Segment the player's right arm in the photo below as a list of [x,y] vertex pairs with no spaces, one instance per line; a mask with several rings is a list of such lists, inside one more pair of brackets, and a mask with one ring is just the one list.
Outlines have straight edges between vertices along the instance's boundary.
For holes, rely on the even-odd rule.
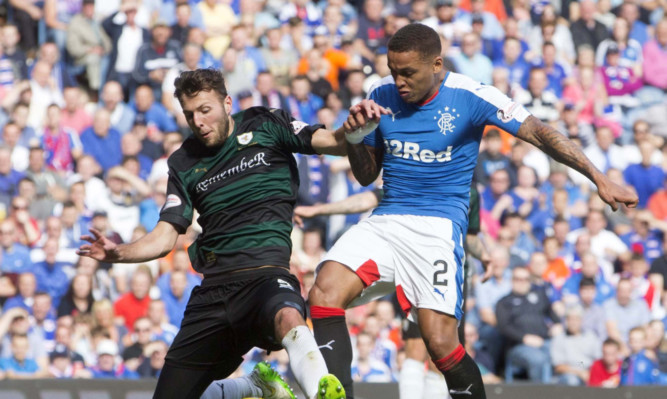
[[87,256],[100,261],[114,263],[136,263],[145,262],[165,256],[173,249],[179,234],[177,230],[171,223],[160,221],[152,231],[138,240],[128,244],[116,244],[105,237],[98,231],[94,229],[89,230],[93,234],[80,237],[89,243],[81,246],[76,253],[81,256]]
[[380,106],[370,99],[365,99],[358,104],[350,108],[350,113],[346,121],[343,126],[346,132],[347,148],[347,152],[350,162],[352,171],[355,177],[363,186],[367,186],[376,180],[381,170],[384,152],[383,147],[374,147],[363,144],[363,137],[373,132],[380,120],[381,115],[386,115],[392,112]]

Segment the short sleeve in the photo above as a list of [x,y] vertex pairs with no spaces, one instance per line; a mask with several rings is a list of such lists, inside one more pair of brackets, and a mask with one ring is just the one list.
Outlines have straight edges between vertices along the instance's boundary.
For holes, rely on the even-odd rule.
[[192,223],[193,213],[193,207],[189,196],[176,171],[171,166],[169,170],[169,175],[166,200],[160,212],[160,216],[159,220],[167,222],[173,225],[180,234],[183,234]]
[[294,119],[289,113],[281,109],[271,109],[270,112],[275,116],[280,127],[278,130],[279,134],[279,145],[283,148],[292,153],[310,154],[316,154],[315,150],[312,146],[312,135],[318,130],[324,128],[324,125],[318,124],[311,125],[305,122]]
[[477,126],[492,125],[508,132],[513,135],[516,135],[521,125],[530,114],[522,105],[514,101],[493,86],[478,83],[470,88],[468,92],[472,93],[469,109],[472,110],[472,118],[473,124]]

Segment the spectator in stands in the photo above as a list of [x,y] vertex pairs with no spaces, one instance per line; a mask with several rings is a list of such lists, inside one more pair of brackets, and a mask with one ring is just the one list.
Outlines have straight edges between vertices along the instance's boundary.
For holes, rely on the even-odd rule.
[[11,356],[0,358],[0,369],[4,374],[7,379],[16,379],[39,378],[42,374],[38,365],[34,358],[28,357],[28,353],[30,344],[27,335],[14,334],[11,339]]
[[3,311],[6,312],[10,309],[15,308],[21,308],[31,314],[32,312],[32,305],[34,302],[34,298],[37,288],[36,276],[31,272],[26,271],[18,275],[17,284],[18,293],[14,296],[8,298],[3,307]]
[[534,67],[530,69],[528,81],[528,90],[519,92],[515,97],[516,101],[522,104],[536,117],[546,123],[555,122],[558,120],[562,106],[556,94],[548,89],[550,83],[545,69],[540,67]]
[[339,94],[343,103],[343,107],[348,108],[359,103],[366,97],[366,93],[364,90],[364,86],[365,75],[363,71],[359,69],[348,70],[344,85],[339,91]]
[[634,187],[639,198],[639,202],[638,206],[642,208],[647,206],[649,198],[655,193],[663,187],[663,182],[667,176],[662,168],[653,164],[652,159],[655,148],[653,144],[650,140],[644,140],[638,144],[641,155],[641,163],[629,165],[624,171],[624,177],[626,182]]
[[[50,364],[48,370],[50,378],[89,378],[92,376],[83,367],[82,361],[76,362],[72,359],[76,356],[81,357],[81,356],[73,352],[65,344],[56,344],[55,348],[49,355]],[[64,327],[69,335],[69,329],[63,326]]]
[[112,42],[112,49],[109,59],[109,71],[106,80],[119,82],[124,91],[125,98],[129,98],[129,93],[134,92],[134,84],[132,78],[132,73],[135,68],[137,53],[140,47],[145,43],[150,42],[150,35],[148,31],[137,25],[136,20],[138,5],[136,0],[122,0],[120,10],[109,16],[102,22],[102,26]]
[[609,49],[615,46],[619,49],[619,58],[618,65],[629,68],[633,71],[634,76],[641,78],[643,73],[642,68],[643,61],[642,54],[642,45],[637,41],[629,37],[629,26],[628,21],[622,18],[616,18],[613,24],[612,37],[602,41],[596,50],[596,64],[599,66],[607,65],[606,60],[606,56]]
[[[63,240],[62,248],[77,248],[81,241],[81,235],[85,234],[92,219],[92,213],[83,212],[83,213],[79,212],[77,205],[72,201],[67,200],[63,204],[62,211],[60,221],[61,221],[62,231],[61,235],[64,236],[65,240]],[[74,190],[80,190],[84,187],[83,183],[75,183],[70,187],[79,187]]]
[[607,321],[607,332],[609,337],[616,340],[624,347],[631,329],[645,326],[650,321],[650,312],[646,303],[643,299],[639,299],[633,298],[633,287],[632,280],[628,278],[621,278],[617,284],[616,297],[606,301],[603,306],[605,310]]
[[646,348],[649,355],[653,356],[662,374],[667,372],[667,339],[665,336],[666,325],[660,320],[651,320],[647,329],[647,341]]
[[606,126],[599,126],[596,130],[596,141],[584,150],[585,154],[598,169],[605,172],[610,168],[624,170],[627,166],[626,156],[625,158],[622,147],[614,143],[614,135],[612,129]]
[[55,239],[48,239],[44,246],[45,261],[34,263],[33,269],[37,282],[37,290],[48,293],[53,299],[53,307],[57,308],[60,300],[67,290],[69,283],[69,279],[64,270],[65,266],[71,266],[66,263],[57,261],[56,258],[59,248],[59,242]]
[[136,88],[135,95],[134,109],[135,115],[135,121],[139,118],[143,118],[148,128],[149,139],[159,142],[161,138],[161,134],[165,133],[178,131],[178,127],[172,117],[161,103],[157,102],[155,92],[149,85],[142,85]]
[[479,335],[475,326],[470,323],[466,323],[464,328],[465,340],[465,347],[466,351],[473,359],[479,368],[482,375],[483,380],[485,384],[495,384],[500,383],[501,379],[496,375],[495,364],[491,356],[486,348],[479,340]]
[[10,120],[2,129],[2,144],[8,148],[11,154],[10,158],[11,160],[11,167],[18,172],[24,172],[28,165],[28,149],[19,142],[21,135],[21,128],[15,123]]
[[656,221],[649,210],[638,210],[632,217],[632,230],[620,237],[628,247],[634,252],[643,255],[649,264],[663,254],[662,240],[667,226]]
[[[297,52],[293,49],[285,49],[281,47],[282,34],[280,29],[276,27],[267,30],[265,34],[266,40],[266,45],[261,48],[260,51],[268,72],[273,78],[277,86],[281,88],[285,88],[289,87],[290,77],[296,75],[296,67],[299,59]],[[260,75],[257,76],[259,81]]]
[[254,85],[254,78],[251,77],[256,75],[257,71],[246,74],[242,66],[238,61],[238,54],[236,50],[232,48],[228,48],[224,53],[222,59],[222,68],[227,88],[228,93],[232,98],[236,98],[240,92],[247,90],[251,91]]
[[5,273],[21,273],[32,270],[32,263],[28,248],[17,241],[17,230],[15,222],[10,219],[6,219],[0,223],[0,253],[1,255],[0,266]]
[[161,291],[161,298],[165,305],[169,323],[173,325],[180,326],[186,306],[190,297],[190,292],[187,288],[188,282],[186,272],[182,271],[175,271],[171,273],[169,289],[168,291]]
[[478,160],[475,171],[475,181],[486,187],[489,185],[490,176],[497,170],[506,169],[509,165],[510,161],[508,157],[500,152],[502,146],[502,142],[499,131],[496,129],[491,129],[483,136],[483,144],[484,150],[481,151],[478,157]]
[[663,18],[655,27],[655,39],[648,41],[643,48],[643,77],[645,85],[644,91],[650,90],[650,93],[641,93],[650,96],[653,102],[658,103],[662,103],[664,98],[664,90],[667,90],[667,72],[662,66],[667,64],[667,18]]
[[508,213],[517,213],[524,218],[529,218],[538,207],[538,198],[539,192],[536,187],[537,183],[537,178],[535,170],[528,166],[522,165],[517,169],[517,185],[507,193],[500,197],[491,211],[491,215],[495,220],[499,220]]
[[599,261],[606,260],[611,262],[615,260],[618,256],[627,252],[628,248],[618,236],[611,231],[606,229],[607,221],[602,211],[591,209],[586,219],[585,224],[583,228],[575,230],[568,234],[568,241],[574,243],[579,235],[585,232],[589,234],[591,239],[590,251],[597,257]]
[[41,370],[45,370],[48,365],[48,355],[44,335],[37,331],[31,328],[28,314],[25,310],[18,308],[13,308],[4,313],[1,318],[0,327],[1,345],[0,358],[10,358],[12,355],[11,340],[13,336],[18,335],[27,336],[29,340],[27,357],[35,360]]
[[[128,333],[123,339],[125,347],[122,352],[123,358],[139,358],[139,363],[144,359],[143,352],[146,346],[151,341],[152,333],[152,322],[146,317],[139,317],[134,323],[132,333]],[[139,356],[132,356],[131,353],[137,353]],[[139,364],[137,364],[133,368],[135,371]]]
[[114,304],[114,311],[117,321],[123,323],[128,330],[132,329],[135,321],[139,318],[146,316],[151,299],[148,294],[153,280],[149,267],[143,267],[139,266],[135,271],[131,278],[130,288],[130,292],[124,294],[117,299]]
[[288,98],[288,102],[291,113],[294,118],[310,124],[316,123],[316,111],[323,106],[323,102],[321,98],[311,93],[311,86],[307,76],[299,75],[292,79],[291,86],[291,94]]
[[53,82],[54,86],[58,93],[62,93],[66,87],[72,87],[77,85],[68,70],[65,62],[63,59],[63,55],[58,47],[55,43],[47,41],[41,44],[38,52],[36,61],[45,61],[50,67],[50,76]]
[[58,318],[65,316],[75,316],[79,314],[90,314],[93,306],[94,300],[92,288],[92,280],[90,276],[83,274],[76,274],[71,281],[57,308],[57,314]]
[[107,110],[110,114],[111,122],[112,127],[117,130],[122,134],[129,132],[132,128],[135,118],[135,113],[123,100],[123,89],[118,81],[108,81],[103,87],[100,106]]
[[172,67],[168,70],[162,85],[162,92],[161,103],[168,112],[176,118],[177,122],[180,127],[186,127],[187,123],[182,113],[182,109],[179,102],[174,96],[175,87],[174,86],[174,81],[182,71],[190,71],[198,68],[202,55],[202,48],[198,45],[192,43],[188,43],[183,46],[183,62]]
[[542,56],[540,61],[536,65],[544,69],[548,80],[548,84],[545,90],[553,93],[558,99],[562,99],[563,83],[568,77],[568,73],[565,66],[556,58],[557,56],[555,45],[551,41],[546,41],[542,46]]
[[566,333],[555,336],[551,343],[550,354],[556,377],[559,384],[574,386],[578,386],[585,385],[590,377],[589,370],[594,361],[600,357],[600,341],[592,332],[584,331],[582,328],[583,316],[584,312],[582,307],[577,305],[566,309],[565,316],[565,323]]
[[568,305],[576,303],[580,300],[581,282],[585,279],[593,280],[595,284],[595,294],[593,302],[597,305],[601,305],[607,300],[614,296],[614,288],[606,279],[603,272],[599,266],[596,256],[589,252],[586,252],[581,255],[581,265],[580,269],[572,274],[566,281],[562,288],[563,301]]
[[46,61],[37,61],[32,70],[32,78],[30,81],[30,89],[32,94],[30,98],[29,113],[27,122],[33,129],[40,129],[43,125],[48,105],[55,104],[62,106],[64,102],[62,95],[62,91],[57,88],[54,81],[51,76],[51,67]]
[[656,259],[651,263],[651,267],[649,273],[649,278],[653,283],[658,291],[664,296],[666,286],[667,278],[667,234],[663,234],[663,251],[661,256]]
[[56,104],[52,104],[47,108],[45,124],[41,140],[42,147],[45,151],[46,165],[49,169],[53,170],[64,176],[74,171],[74,162],[82,155],[82,146],[78,133],[68,128],[63,127],[61,123],[61,108]]
[[118,354],[118,345],[112,340],[106,339],[99,342],[96,347],[96,351],[98,358],[97,365],[90,369],[93,378],[109,378],[114,379],[118,378],[133,379],[139,378],[138,374],[125,369],[123,364],[117,360]]
[[146,356],[137,371],[142,378],[157,378],[159,375],[164,365],[165,358],[168,348],[168,344],[160,340],[155,340],[146,345],[144,352]]
[[237,18],[232,9],[228,4],[214,0],[203,0],[197,5],[203,18],[204,28],[207,37],[204,47],[214,58],[219,59],[222,55],[229,45],[231,28],[237,23]]
[[591,278],[584,277],[579,284],[579,303],[583,309],[583,319],[582,330],[593,333],[596,336],[601,340],[606,339],[607,335],[606,324],[606,316],[602,305],[595,303],[595,299],[597,295],[596,281]]
[[353,362],[351,371],[353,380],[359,382],[390,382],[393,380],[391,371],[387,365],[371,356],[376,344],[376,338],[367,332],[360,332],[357,336],[356,350],[357,348],[356,358]]
[[630,29],[629,37],[639,42],[642,46],[649,40],[650,36],[649,28],[646,23],[641,20],[640,16],[640,12],[646,12],[643,8],[646,4],[642,4],[641,9],[639,4],[632,1],[625,1],[617,8],[617,13],[618,17],[626,20]]
[[[86,96],[81,88],[77,87],[69,87],[64,90],[63,96],[65,104],[61,113],[61,126],[74,130],[79,136],[84,129],[92,124],[92,117],[85,108]],[[97,93],[99,86],[95,90]]]
[[648,385],[658,384],[663,385],[666,379],[661,374],[657,364],[654,359],[650,358],[646,349],[646,331],[643,326],[631,329],[629,333],[629,344],[630,354],[622,363],[621,368],[620,385],[625,386]]
[[38,23],[44,17],[43,8],[43,2],[36,0],[30,0],[26,1],[22,0],[10,0],[9,3],[13,9],[14,15],[14,20],[19,30],[21,38],[21,44],[24,51],[27,51],[36,49],[38,44]]
[[17,25],[13,23],[6,23],[0,28],[1,32],[0,43],[2,44],[4,56],[13,62],[18,73],[16,76],[18,80],[23,80],[28,79],[27,57],[25,52],[19,45],[21,39]]
[[121,146],[120,147],[121,134],[111,126],[110,115],[109,111],[103,108],[98,108],[94,115],[93,125],[85,130],[81,135],[81,142],[83,146],[83,152],[94,157],[97,162],[105,172],[114,166],[119,165],[122,157]]
[[521,54],[521,43],[518,39],[511,37],[504,39],[502,58],[494,62],[494,67],[500,67],[509,71],[509,83],[512,88],[520,88],[524,82],[525,78],[529,71],[529,65],[524,59]]
[[516,267],[512,273],[512,292],[498,301],[496,308],[496,314],[499,332],[507,339],[508,347],[507,361],[508,367],[517,367],[526,369],[530,381],[546,383],[550,378],[549,337],[562,331],[558,317],[551,308],[550,302],[544,293],[540,291],[531,291],[530,276],[529,271],[523,267]]
[[154,92],[157,98],[162,98],[162,85],[168,70],[174,66],[181,62],[181,52],[177,42],[170,40],[171,30],[163,21],[159,21],[152,27],[151,34],[151,41],[142,45],[137,52],[135,65],[132,74],[132,78],[137,85],[148,85]]
[[169,345],[172,343],[178,331],[178,327],[168,322],[168,317],[166,311],[164,302],[159,299],[155,299],[150,302],[147,314],[147,318],[150,320],[153,339],[162,341]]
[[497,202],[510,188],[510,177],[507,169],[497,169],[490,174],[489,184],[482,193],[481,198],[482,199],[481,203],[482,209],[489,212],[493,209]]
[[384,28],[385,22],[382,13],[384,5],[382,0],[365,0],[363,3],[363,9],[358,18],[358,31],[356,37],[356,43],[363,49],[361,53],[368,58],[372,58],[372,53],[382,46],[385,46],[388,38],[386,37]]
[[636,107],[640,104],[638,98],[633,94],[644,84],[640,76],[635,75],[631,68],[620,64],[620,48],[613,42],[607,49],[605,60],[605,65],[600,69],[602,77],[608,97],[609,103],[618,108],[626,115],[629,109]]
[[101,87],[103,76],[103,59],[112,51],[112,44],[109,37],[102,27],[101,23],[95,19],[95,0],[83,0],[81,12],[73,16],[67,27],[67,36],[66,40],[67,48],[67,53],[73,58],[74,64],[85,68],[86,75],[88,86],[92,91],[97,92]]
[[607,39],[609,35],[606,27],[600,22],[595,19],[596,5],[594,1],[590,0],[584,0],[580,2],[580,19],[573,22],[570,28],[575,48],[580,48],[578,47],[586,43],[595,49],[603,40]]
[[507,295],[511,292],[511,285],[509,277],[510,272],[507,270],[509,265],[509,251],[505,248],[501,246],[497,246],[490,251],[491,258],[493,259],[493,275],[488,281],[478,286],[475,292],[475,297],[477,309],[482,323],[479,329],[480,340],[488,350],[493,359],[495,365],[497,366],[501,357],[504,342],[502,336],[499,331],[498,321],[496,315],[496,307],[499,300]]
[[56,326],[56,319],[51,295],[46,292],[38,291],[34,297],[34,302],[32,306],[32,316],[30,319],[30,331],[33,332],[43,338],[45,347],[47,351],[53,350]]
[[46,168],[46,159],[44,149],[40,146],[34,146],[29,149],[28,162],[28,167],[26,171],[26,177],[32,180],[35,185],[35,193],[36,199],[31,206],[30,213],[34,215],[39,215],[39,210],[45,210],[50,214],[56,203],[64,201],[67,197],[66,184],[62,176],[54,171]]
[[453,57],[454,63],[459,71],[466,71],[466,74],[472,78],[485,84],[491,84],[492,80],[492,74],[493,66],[491,60],[481,52],[480,40],[479,36],[475,33],[470,32],[465,34],[461,42],[462,51]]
[[568,65],[574,64],[576,54],[571,33],[567,26],[556,21],[557,16],[555,13],[553,19],[547,17],[543,14],[542,19],[539,25],[533,26],[526,38],[530,45],[530,49],[535,52],[543,50],[543,44],[547,42],[553,43],[556,51],[556,59]]
[[[193,16],[191,7],[187,0],[185,1],[174,1],[175,12],[169,16],[175,16],[175,20],[171,26],[171,34],[170,39],[178,43],[179,47],[183,47],[187,42],[188,34],[192,26],[191,24],[191,20]],[[162,4],[163,8],[165,8],[165,4]],[[200,18],[202,16],[198,13]]]
[[617,387],[620,382],[621,361],[620,358],[620,346],[618,342],[613,339],[609,338],[602,343],[602,358],[595,361],[591,366],[589,374],[588,386],[598,387],[613,388]]

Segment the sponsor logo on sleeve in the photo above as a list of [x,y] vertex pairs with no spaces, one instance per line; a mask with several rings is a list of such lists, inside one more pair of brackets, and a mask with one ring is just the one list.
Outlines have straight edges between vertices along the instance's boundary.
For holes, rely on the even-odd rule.
[[308,124],[302,121],[301,121],[296,120],[291,122],[292,128],[295,135],[298,135]]
[[167,209],[180,206],[182,203],[182,201],[177,195],[173,194],[169,194],[166,199],[166,201],[162,209],[162,211],[167,210]]
[[247,132],[237,136],[237,140],[240,145],[245,145],[249,144],[253,137],[253,133],[251,132]]

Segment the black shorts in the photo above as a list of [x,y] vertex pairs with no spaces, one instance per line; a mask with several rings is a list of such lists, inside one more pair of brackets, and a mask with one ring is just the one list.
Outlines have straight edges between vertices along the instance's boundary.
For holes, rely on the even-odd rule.
[[305,302],[300,293],[300,282],[284,268],[263,268],[204,278],[201,285],[194,288],[186,308],[181,327],[166,355],[166,363],[171,366],[183,368],[204,369],[218,368],[233,369],[241,363],[243,355],[255,346],[268,350],[282,350],[282,345],[274,336],[274,319],[278,311],[285,307],[296,308],[305,318]]
[[408,320],[406,317],[402,322],[402,336],[403,340],[412,339],[416,338],[421,339],[421,333],[418,324]]

